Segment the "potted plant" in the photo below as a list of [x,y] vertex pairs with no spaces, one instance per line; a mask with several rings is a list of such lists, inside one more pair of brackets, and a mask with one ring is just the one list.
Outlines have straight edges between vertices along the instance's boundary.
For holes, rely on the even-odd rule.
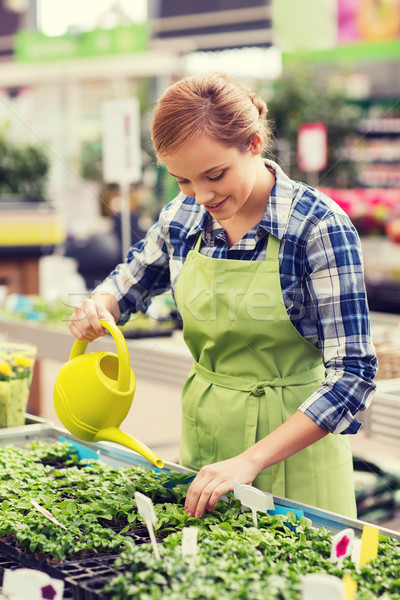
[[50,164],[48,156],[44,149],[38,146],[27,143],[14,143],[6,134],[4,129],[0,131],[0,198],[6,202],[18,200],[36,200],[43,201],[45,198],[45,188]]

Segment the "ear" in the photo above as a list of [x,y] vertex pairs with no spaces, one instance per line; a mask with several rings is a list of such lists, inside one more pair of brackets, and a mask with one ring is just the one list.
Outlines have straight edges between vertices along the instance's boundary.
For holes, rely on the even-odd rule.
[[250,150],[254,156],[261,154],[261,153],[263,149],[263,140],[260,134],[258,132],[256,133],[255,133],[251,141],[250,148]]

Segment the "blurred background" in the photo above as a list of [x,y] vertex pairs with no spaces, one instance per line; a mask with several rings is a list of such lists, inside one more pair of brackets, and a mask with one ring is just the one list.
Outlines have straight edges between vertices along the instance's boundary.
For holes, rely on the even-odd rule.
[[[390,242],[400,240],[400,209],[397,192],[400,179],[400,0],[240,0],[219,0],[185,3],[178,0],[70,0],[0,0],[0,253],[30,260],[30,271],[37,269],[36,276],[26,275],[22,284],[3,265],[0,280],[12,292],[39,293],[50,301],[66,292],[91,290],[123,256],[130,243],[140,239],[161,209],[177,192],[177,186],[155,162],[148,129],[154,101],[170,83],[188,74],[212,70],[228,72],[258,90],[267,100],[274,134],[269,153],[292,176],[324,189],[350,214],[365,242],[366,267],[371,308],[396,313],[400,310],[399,254]],[[122,124],[125,117],[129,123],[128,144]]]
[[[267,153],[292,177],[322,189],[343,207],[359,231],[364,251],[367,290],[373,317],[373,332],[380,359],[379,379],[390,383],[375,406],[376,415],[364,419],[368,438],[391,443],[395,454],[398,450],[400,354],[400,160],[400,0],[177,0],[0,0],[0,332],[39,347],[29,406],[31,413],[56,419],[51,402],[53,381],[61,362],[67,359],[71,343],[66,324],[74,306],[122,260],[130,244],[141,239],[164,205],[178,193],[176,182],[156,163],[150,139],[150,118],[155,101],[170,83],[189,74],[216,70],[230,73],[265,96],[274,135]],[[191,363],[176,334],[181,326],[171,298],[167,295],[152,302],[145,315],[138,315],[124,329],[127,338],[154,338],[158,342],[138,341],[131,353],[142,382],[135,400],[139,405],[130,431],[151,445],[163,445],[167,458],[176,459],[179,433],[179,391]],[[157,426],[146,429],[149,421],[149,398],[163,399]],[[379,501],[396,507],[393,483],[391,497]]]
[[[0,7],[0,195],[1,216],[0,245],[8,255],[54,257],[58,260],[39,261],[38,279],[22,285],[0,274],[9,291],[35,292],[51,299],[71,289],[71,275],[78,291],[93,288],[123,256],[130,243],[139,240],[157,216],[161,206],[173,198],[178,187],[155,162],[149,134],[149,125],[154,101],[171,82],[188,74],[212,70],[228,72],[258,90],[267,99],[274,135],[269,152],[293,178],[302,179],[327,191],[349,214],[363,237],[375,238],[366,242],[367,278],[372,309],[394,312],[400,310],[398,252],[393,254],[390,242],[400,240],[400,209],[397,192],[400,179],[400,2],[396,0],[242,0],[219,0],[185,3],[178,0],[70,0],[1,0]],[[381,255],[377,264],[376,238]],[[129,131],[120,126],[128,118]]]

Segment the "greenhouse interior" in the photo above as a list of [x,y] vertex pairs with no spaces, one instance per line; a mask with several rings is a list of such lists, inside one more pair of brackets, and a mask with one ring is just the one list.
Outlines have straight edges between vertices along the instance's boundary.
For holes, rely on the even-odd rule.
[[0,598],[15,600],[171,600],[192,599],[345,600],[400,599],[400,4],[398,0],[207,0],[188,2],[177,0],[0,0]]

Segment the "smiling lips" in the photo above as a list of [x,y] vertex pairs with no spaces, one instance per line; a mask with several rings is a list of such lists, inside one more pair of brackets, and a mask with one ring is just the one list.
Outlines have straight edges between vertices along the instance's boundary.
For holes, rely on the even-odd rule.
[[215,212],[221,210],[225,205],[229,197],[228,197],[224,199],[224,200],[217,204],[213,205],[207,205],[209,204],[204,205],[205,209],[211,212]]

